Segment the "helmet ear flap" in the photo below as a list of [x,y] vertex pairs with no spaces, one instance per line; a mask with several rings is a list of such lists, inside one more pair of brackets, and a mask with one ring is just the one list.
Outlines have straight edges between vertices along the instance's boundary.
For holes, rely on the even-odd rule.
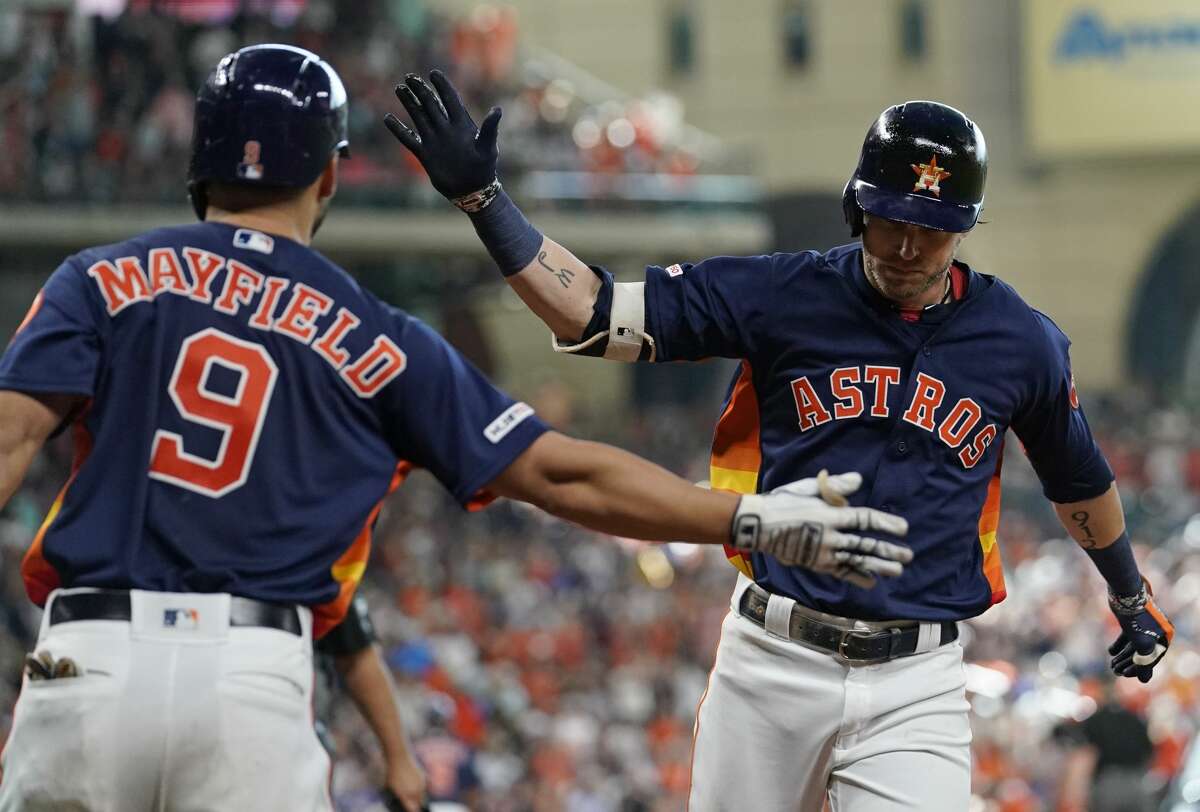
[[862,234],[864,227],[863,212],[858,204],[854,188],[854,177],[845,186],[843,195],[842,206],[845,219],[850,228],[851,237],[856,237]]

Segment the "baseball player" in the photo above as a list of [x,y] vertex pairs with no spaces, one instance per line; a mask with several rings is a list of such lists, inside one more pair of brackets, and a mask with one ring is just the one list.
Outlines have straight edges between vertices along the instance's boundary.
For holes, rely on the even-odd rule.
[[499,495],[521,499],[598,530],[628,536],[734,544],[855,579],[898,575],[911,550],[855,531],[898,537],[907,531],[904,520],[865,508],[834,508],[796,486],[778,495],[745,497],[702,490],[631,454],[548,431],[528,406],[500,393],[426,325],[378,300],[308,245],[336,190],[339,160],[347,154],[347,94],[334,69],[313,53],[288,46],[260,44],[222,58],[198,94],[188,190],[201,223],[160,229],[69,257],[47,280],[0,362],[0,505],[13,495],[41,442],[58,428],[73,431],[78,450],[72,472],[21,564],[27,592],[45,610],[2,758],[0,809],[61,808],[96,810],[328,810],[328,762],[311,720],[312,640],[338,624],[367,563],[372,526],[382,501],[414,465],[426,468],[465,506]]
[[[333,672],[368,724],[381,748],[386,770],[381,796],[390,812],[422,812],[426,807],[426,779],[404,730],[394,695],[394,684],[380,648],[365,597],[357,591],[341,622],[317,641],[314,646],[321,672],[327,674],[329,683],[333,683]],[[334,756],[332,737],[326,737],[322,743]]]
[[511,286],[553,331],[558,351],[628,361],[665,362],[720,356],[742,360],[714,435],[711,474],[713,486],[742,493],[764,492],[825,469],[862,471],[862,488],[836,488],[854,503],[899,513],[908,519],[915,563],[896,579],[864,586],[791,566],[768,552],[727,551],[739,574],[705,699],[698,710],[690,802],[692,810],[820,810],[827,796],[834,810],[964,810],[969,805],[969,732],[957,622],[977,615],[1006,596],[996,540],[1003,438],[1014,429],[1059,516],[1105,578],[1122,634],[1110,649],[1115,672],[1147,681],[1174,634],[1135,564],[1112,472],[1093,439],[1074,389],[1065,334],[1003,282],[954,259],[982,208],[987,156],[982,131],[957,109],[922,100],[888,107],[871,126],[844,195],[845,215],[859,241],[833,250],[649,266],[643,283],[615,283],[608,271],[588,266],[530,225],[496,180],[498,109],[491,110],[477,129],[446,77],[434,71],[429,84],[412,74],[396,90],[413,128],[390,115],[389,129],[423,163],[435,188],[465,211]]

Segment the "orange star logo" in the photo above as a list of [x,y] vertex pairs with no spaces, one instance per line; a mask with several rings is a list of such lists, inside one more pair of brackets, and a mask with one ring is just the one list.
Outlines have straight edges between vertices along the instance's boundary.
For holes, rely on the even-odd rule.
[[936,155],[932,155],[929,164],[911,164],[912,169],[919,177],[913,188],[913,191],[929,191],[936,197],[940,197],[940,180],[951,176],[950,172],[939,167],[936,162]]

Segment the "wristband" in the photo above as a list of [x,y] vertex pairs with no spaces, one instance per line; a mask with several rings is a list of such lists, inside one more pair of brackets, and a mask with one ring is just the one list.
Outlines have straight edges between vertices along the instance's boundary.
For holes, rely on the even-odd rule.
[[521,271],[534,260],[540,250],[544,237],[525,217],[496,180],[488,187],[455,200],[456,205],[461,201],[471,199],[471,205],[479,204],[479,208],[472,210],[465,208],[480,239],[504,276],[511,276]]
[[1123,532],[1111,545],[1103,548],[1085,550],[1108,585],[1110,594],[1118,597],[1137,596],[1142,590],[1142,580],[1133,553],[1127,532]]
[[1114,614],[1121,616],[1132,616],[1138,614],[1144,610],[1151,597],[1147,584],[1143,582],[1137,594],[1124,596],[1118,596],[1110,592],[1108,596],[1109,607]]
[[494,179],[491,183],[481,189],[466,195],[451,199],[452,203],[461,210],[467,213],[474,213],[482,210],[492,203],[500,192],[502,187],[498,179]]

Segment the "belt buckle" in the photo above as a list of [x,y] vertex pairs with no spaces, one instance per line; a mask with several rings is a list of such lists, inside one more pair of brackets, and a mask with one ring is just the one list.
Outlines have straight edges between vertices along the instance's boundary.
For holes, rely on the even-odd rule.
[[842,630],[839,636],[839,640],[836,651],[839,657],[850,662],[857,661],[848,655],[846,648],[848,644],[853,638],[856,633],[852,630]]
[[853,657],[848,654],[847,647],[852,640],[864,640],[874,638],[877,633],[866,632],[851,629],[841,631],[836,651],[838,656],[847,662],[863,664],[884,662],[888,660],[891,656],[877,657]]

